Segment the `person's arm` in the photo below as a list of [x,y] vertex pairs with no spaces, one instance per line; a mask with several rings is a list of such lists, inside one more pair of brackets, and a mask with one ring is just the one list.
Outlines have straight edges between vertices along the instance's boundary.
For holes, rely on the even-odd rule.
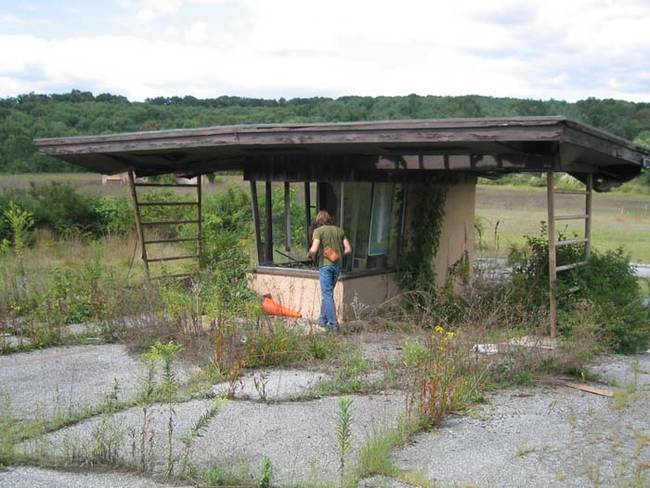
[[308,258],[313,260],[317,253],[319,249],[320,245],[320,239],[316,238],[314,238],[312,242],[312,244],[307,254]]
[[343,252],[345,256],[350,255],[352,252],[352,248],[350,243],[348,239],[344,237],[343,242],[344,249]]

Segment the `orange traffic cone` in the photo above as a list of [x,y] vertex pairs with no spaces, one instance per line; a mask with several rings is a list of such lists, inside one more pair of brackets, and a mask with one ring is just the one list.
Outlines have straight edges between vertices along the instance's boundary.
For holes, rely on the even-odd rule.
[[262,303],[262,309],[267,313],[271,315],[275,315],[293,318],[301,318],[302,316],[300,312],[284,307],[279,303],[272,299],[271,294],[265,294]]

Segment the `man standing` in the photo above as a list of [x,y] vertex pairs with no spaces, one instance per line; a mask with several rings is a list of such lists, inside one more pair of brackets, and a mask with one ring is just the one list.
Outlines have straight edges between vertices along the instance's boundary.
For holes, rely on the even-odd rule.
[[316,228],[313,233],[313,240],[307,256],[312,260],[318,253],[319,259],[319,271],[321,294],[321,309],[319,324],[331,331],[339,330],[336,314],[333,291],[342,269],[342,256],[351,254],[352,249],[343,229],[335,225],[333,219],[326,210],[319,210],[316,219]]

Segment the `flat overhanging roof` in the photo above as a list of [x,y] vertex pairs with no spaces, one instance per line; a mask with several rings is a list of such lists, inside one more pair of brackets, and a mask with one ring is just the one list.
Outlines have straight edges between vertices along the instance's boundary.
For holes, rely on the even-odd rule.
[[[560,117],[477,118],[308,124],[256,124],[128,133],[94,136],[37,139],[33,142],[41,152],[100,173],[111,174],[132,170],[139,176],[172,173],[191,175],[230,169],[244,169],[253,162],[258,166],[266,161],[282,160],[291,164],[325,161],[329,158],[339,158],[354,164],[355,157],[378,161],[377,170],[466,171],[482,174],[552,170],[580,174],[594,174],[602,190],[638,176],[644,165],[650,164],[650,151],[595,128]],[[461,158],[466,157],[468,162],[449,165],[448,159],[440,158],[440,164],[433,161],[440,156]],[[414,166],[404,161],[414,157],[420,159]],[[395,161],[395,168],[386,165],[385,161]]]

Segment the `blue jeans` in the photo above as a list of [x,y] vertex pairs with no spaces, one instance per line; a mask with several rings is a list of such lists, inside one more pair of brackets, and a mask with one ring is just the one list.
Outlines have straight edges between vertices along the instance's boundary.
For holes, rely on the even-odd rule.
[[320,324],[326,326],[331,330],[338,329],[333,293],[334,288],[341,272],[341,265],[329,265],[319,268],[319,274],[321,293],[321,311],[319,321]]

